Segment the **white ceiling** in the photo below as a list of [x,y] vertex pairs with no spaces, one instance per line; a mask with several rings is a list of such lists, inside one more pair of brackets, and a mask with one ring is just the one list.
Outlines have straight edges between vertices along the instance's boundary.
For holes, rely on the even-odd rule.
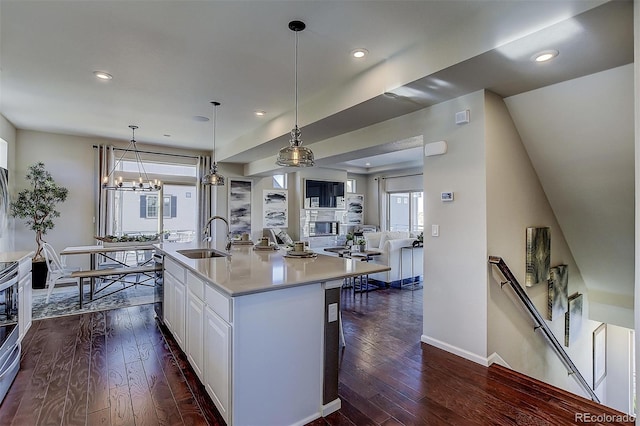
[[[294,35],[286,24],[295,18],[305,21],[308,28],[299,34],[300,122],[306,144],[407,113],[485,86],[505,96],[630,62],[626,41],[629,25],[619,25],[620,17],[631,11],[631,2],[617,2],[604,12],[568,19],[603,3],[599,1],[401,1],[264,0],[256,1],[45,1],[3,0],[0,4],[1,93],[0,112],[18,128],[126,140],[130,138],[129,123],[140,126],[135,138],[141,142],[210,151],[212,144],[212,123],[195,119],[199,116],[212,117],[211,100],[220,101],[216,132],[217,160],[246,163],[275,154],[285,141],[293,124],[294,88]],[[533,51],[552,44],[562,52],[555,64],[542,69],[528,60]],[[350,58],[349,52],[362,46],[371,52],[363,61]],[[349,159],[325,159],[325,163],[334,164],[374,155],[360,151]],[[112,81],[97,81],[91,73],[97,69],[113,74]],[[385,156],[393,162],[405,162],[399,154]],[[256,109],[268,111],[261,119],[252,114]]]

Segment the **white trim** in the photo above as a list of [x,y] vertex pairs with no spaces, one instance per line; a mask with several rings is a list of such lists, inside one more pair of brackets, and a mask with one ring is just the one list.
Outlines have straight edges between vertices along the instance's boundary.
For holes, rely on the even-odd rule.
[[487,367],[489,366],[488,359],[479,355],[473,353],[466,350],[449,344],[428,336],[422,334],[421,341],[446,351],[462,357],[466,359],[481,365]]
[[489,366],[495,363],[509,369],[513,369],[512,368],[500,355],[495,352],[494,352],[487,358],[488,364]]
[[291,424],[291,426],[303,426],[321,417],[321,413],[313,413],[315,414],[309,416],[306,418],[301,420],[301,421]]
[[322,417],[328,416],[330,414],[340,409],[341,407],[341,402],[340,398],[337,398],[329,403],[322,406],[322,410],[321,411]]

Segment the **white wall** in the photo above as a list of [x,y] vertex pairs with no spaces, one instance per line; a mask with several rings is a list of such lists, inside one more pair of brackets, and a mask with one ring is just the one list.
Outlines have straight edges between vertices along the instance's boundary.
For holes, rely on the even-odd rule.
[[630,351],[632,342],[630,339],[630,329],[609,324],[607,326],[607,358],[606,367],[607,371],[604,381],[596,388],[596,393],[605,401],[607,405],[624,413],[632,414],[630,404],[630,392],[632,384],[632,379],[630,374],[629,367],[631,360]]
[[[525,228],[532,226],[548,226],[551,230],[551,265],[568,264],[569,294],[579,292],[583,294],[583,324],[581,334],[565,349],[586,380],[591,384],[592,372],[591,332],[601,323],[588,320],[588,293],[580,273],[540,182],[503,100],[497,95],[487,92],[485,100],[485,132],[487,175],[487,214],[488,254],[503,258],[520,284],[524,286],[525,264]],[[532,323],[508,286],[500,287],[501,275],[490,268],[488,283],[489,288],[488,311],[488,354],[497,353],[514,369],[528,375],[582,395],[586,395],[572,378],[568,377],[562,364],[541,334],[534,333]],[[547,312],[548,288],[545,282],[524,288],[544,318]],[[564,342],[564,315],[547,322],[560,344]]]
[[[636,314],[634,315],[635,337],[635,365],[640,367],[640,314],[640,272],[640,96],[638,89],[640,86],[640,70],[638,64],[640,60],[640,0],[634,0],[634,106],[634,115],[635,179],[635,213],[634,246],[635,250],[634,263],[634,310]],[[636,380],[635,390],[636,396],[640,395],[640,380]],[[640,425],[640,415],[636,419],[636,425]]]
[[[58,251],[67,246],[94,244],[94,227],[93,223],[95,195],[94,156],[93,144],[101,143],[98,139],[21,130],[17,131],[15,171],[16,192],[27,187],[25,176],[28,167],[36,162],[43,161],[46,170],[50,172],[57,184],[69,189],[67,201],[56,206],[61,216],[54,219],[55,227],[43,237]],[[36,250],[35,234],[24,226],[23,220],[15,220],[15,250]],[[68,264],[88,267],[88,259],[69,259]]]
[[[487,351],[487,268],[486,201],[483,92],[475,93],[442,103],[424,110],[422,125],[425,143],[443,140],[448,142],[448,152],[444,155],[425,158],[423,172],[425,196],[425,227],[427,231],[424,241],[424,292],[423,341],[438,346],[479,363],[486,363]],[[465,109],[471,110],[471,123],[464,125],[455,125],[454,114]],[[456,201],[442,203],[439,194],[444,191],[454,191]],[[440,225],[440,237],[430,237],[431,224]]]

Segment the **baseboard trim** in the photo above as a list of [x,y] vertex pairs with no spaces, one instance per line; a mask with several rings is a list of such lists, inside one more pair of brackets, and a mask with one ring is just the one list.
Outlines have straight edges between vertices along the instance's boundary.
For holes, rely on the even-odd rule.
[[329,403],[322,406],[322,410],[321,413],[322,417],[324,417],[340,409],[341,407],[341,402],[340,398],[338,398],[333,401],[329,402]]
[[512,368],[500,355],[495,352],[489,356],[487,360],[489,366],[493,364],[497,364],[512,370]]
[[425,343],[454,354],[462,357],[468,360],[487,367],[489,366],[488,359],[486,358],[466,350],[431,337],[430,336],[422,335],[420,340]]

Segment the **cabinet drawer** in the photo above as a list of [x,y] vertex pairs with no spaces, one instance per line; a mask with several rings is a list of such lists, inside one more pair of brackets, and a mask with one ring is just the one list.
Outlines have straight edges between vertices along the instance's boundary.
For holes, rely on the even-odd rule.
[[229,323],[232,323],[231,299],[225,296],[210,285],[205,285],[205,302],[209,308],[217,314],[224,320]]
[[185,278],[185,269],[177,263],[165,256],[164,261],[164,270],[172,274],[179,282],[184,282]]
[[187,285],[190,291],[201,300],[205,300],[204,289],[205,285],[203,281],[197,277],[191,272],[187,270]]
[[31,258],[27,258],[29,259],[23,259],[19,264],[19,277],[23,277],[30,274],[32,267],[32,262]]

